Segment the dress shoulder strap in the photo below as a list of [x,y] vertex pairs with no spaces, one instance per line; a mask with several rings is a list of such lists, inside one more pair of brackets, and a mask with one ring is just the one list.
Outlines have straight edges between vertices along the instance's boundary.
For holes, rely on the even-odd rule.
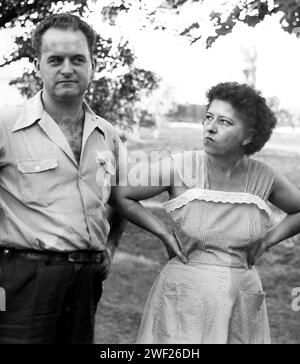
[[249,161],[249,167],[247,183],[246,192],[256,195],[260,197],[264,200],[267,200],[270,194],[271,189],[276,175],[276,169],[273,167],[263,162],[250,158]]
[[204,183],[203,158],[203,151],[190,151],[188,152],[184,152],[170,156],[173,158],[174,162],[175,169],[183,183],[188,189],[195,188],[203,188]]

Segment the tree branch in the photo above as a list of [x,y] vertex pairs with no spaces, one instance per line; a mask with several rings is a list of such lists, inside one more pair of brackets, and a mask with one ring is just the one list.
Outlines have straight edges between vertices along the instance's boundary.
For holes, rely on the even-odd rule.
[[5,66],[9,65],[14,62],[22,59],[26,58],[30,59],[30,56],[26,56],[22,55],[18,54],[20,55],[15,56],[11,59],[7,60],[9,59],[6,60],[2,63],[0,63],[0,68],[4,67]]

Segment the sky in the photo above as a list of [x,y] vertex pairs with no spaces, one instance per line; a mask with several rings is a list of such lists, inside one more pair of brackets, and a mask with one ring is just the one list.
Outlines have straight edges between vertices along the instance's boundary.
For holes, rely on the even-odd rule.
[[[276,96],[280,99],[282,106],[300,112],[300,104],[298,98],[298,85],[300,85],[300,39],[283,31],[280,26],[278,16],[268,17],[265,21],[254,28],[249,27],[242,23],[236,26],[232,34],[219,38],[208,51],[200,41],[191,45],[188,39],[177,35],[178,29],[182,29],[200,14],[198,8],[187,8],[181,13],[180,17],[172,15],[167,11],[161,14],[162,23],[167,18],[171,31],[164,32],[149,26],[142,30],[141,25],[145,22],[144,15],[133,7],[131,13],[118,18],[117,26],[113,28],[101,22],[99,2],[91,6],[91,12],[87,19],[102,36],[112,36],[116,39],[124,38],[129,40],[137,58],[136,62],[138,66],[154,71],[161,77],[163,86],[168,89],[175,102],[182,103],[204,104],[205,100],[205,93],[208,88],[220,82],[229,81],[244,82],[245,51],[255,47],[257,51],[257,88],[261,90],[266,97]],[[8,80],[18,74],[22,74],[23,68],[28,66],[26,61],[0,70],[0,91],[7,90]],[[1,54],[8,54],[13,47],[11,31],[1,30],[0,34]],[[9,92],[0,93],[5,96],[0,99],[0,105],[16,102],[19,97],[18,92],[10,87]],[[219,0],[210,0],[207,4],[207,14],[216,6],[226,2]],[[211,32],[211,24],[205,22],[205,15],[202,6],[203,26],[206,32]],[[236,1],[230,0],[224,10],[224,15]],[[150,0],[153,7],[162,0]],[[16,32],[23,32],[21,28]]]

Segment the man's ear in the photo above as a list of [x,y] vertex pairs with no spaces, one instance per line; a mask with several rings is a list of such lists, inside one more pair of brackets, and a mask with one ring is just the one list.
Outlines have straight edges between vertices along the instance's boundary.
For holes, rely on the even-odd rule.
[[33,61],[35,69],[39,77],[40,77],[40,63],[38,58],[34,58],[34,61]]
[[92,77],[93,77],[96,70],[97,64],[97,60],[96,56],[93,56],[91,60],[92,64]]

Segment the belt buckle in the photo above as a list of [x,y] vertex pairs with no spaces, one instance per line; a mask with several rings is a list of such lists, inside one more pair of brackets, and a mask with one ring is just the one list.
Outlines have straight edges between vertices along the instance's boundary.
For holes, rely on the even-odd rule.
[[5,257],[9,257],[13,254],[13,250],[8,248],[1,248],[0,251],[0,255],[4,256]]
[[85,258],[83,253],[81,252],[72,252],[68,254],[68,262],[77,263],[81,263],[88,262],[91,261]]
[[101,263],[103,260],[103,256],[102,252],[93,253],[91,252],[72,252],[68,254],[68,261],[74,263],[92,263],[90,262]]

